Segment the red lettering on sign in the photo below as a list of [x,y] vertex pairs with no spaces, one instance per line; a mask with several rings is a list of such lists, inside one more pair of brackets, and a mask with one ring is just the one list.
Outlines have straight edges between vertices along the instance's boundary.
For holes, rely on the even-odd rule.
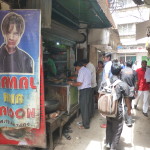
[[12,108],[8,108],[8,116],[12,118],[14,118],[14,110],[13,112]]
[[21,77],[19,81],[19,89],[28,89],[28,78],[26,77]]
[[2,88],[8,88],[17,89],[17,78],[16,77],[12,77],[10,80],[10,77],[2,77],[1,81],[2,83]]
[[34,78],[32,77],[30,77],[30,86],[32,89],[36,89],[38,87],[34,85]]
[[35,108],[31,108],[33,109],[28,108],[27,111],[27,118],[32,118],[30,117],[35,118]]
[[16,118],[21,119],[25,116],[25,111],[21,108],[19,109],[17,109],[15,113],[16,117]]
[[7,115],[7,111],[6,107],[2,106],[1,108],[0,106],[0,116],[5,115]]
[[10,78],[10,77],[3,76],[0,81],[1,82],[0,87],[1,88],[16,89],[28,89],[29,87],[33,89],[37,89],[37,87],[34,83],[34,79],[35,78],[31,77],[29,79],[26,77],[21,77],[20,79],[16,79],[18,78],[14,76]]

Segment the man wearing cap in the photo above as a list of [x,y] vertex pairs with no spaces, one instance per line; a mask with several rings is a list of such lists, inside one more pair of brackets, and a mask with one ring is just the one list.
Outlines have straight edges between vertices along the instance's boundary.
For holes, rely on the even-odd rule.
[[112,64],[111,57],[111,53],[110,52],[106,52],[103,56],[104,56],[104,60],[105,64],[103,72],[103,76],[102,80],[105,81],[109,82],[108,79],[112,76],[111,69]]
[[[99,94],[100,92],[103,88],[104,87],[110,85],[110,79],[112,75],[111,70],[112,63],[111,58],[111,53],[109,52],[107,52],[103,54],[104,62],[104,66],[102,80],[100,87],[98,90]],[[105,124],[102,124],[101,127],[104,128],[108,125]],[[100,94],[99,96],[101,96]]]

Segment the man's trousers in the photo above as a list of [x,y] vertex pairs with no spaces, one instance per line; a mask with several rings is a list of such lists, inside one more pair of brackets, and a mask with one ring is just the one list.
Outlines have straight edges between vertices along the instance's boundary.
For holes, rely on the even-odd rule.
[[89,113],[90,113],[90,117],[93,117],[94,116],[95,106],[95,98],[94,93],[96,89],[94,88],[96,87],[92,88],[91,88],[90,101],[90,105],[89,103],[90,108]]
[[121,111],[119,111],[117,116],[118,117],[114,118],[107,117],[107,121],[106,136],[106,144],[110,145],[110,149],[117,149],[117,147],[119,142],[123,127],[123,112]]
[[79,103],[81,114],[82,119],[82,123],[84,127],[85,128],[89,128],[90,126],[90,111],[89,113],[90,107],[90,100],[91,88],[87,88],[85,89],[79,90]]
[[149,91],[138,91],[138,94],[135,101],[135,105],[137,105],[140,99],[141,101],[143,98],[143,112],[146,113],[148,112],[149,103],[150,93]]

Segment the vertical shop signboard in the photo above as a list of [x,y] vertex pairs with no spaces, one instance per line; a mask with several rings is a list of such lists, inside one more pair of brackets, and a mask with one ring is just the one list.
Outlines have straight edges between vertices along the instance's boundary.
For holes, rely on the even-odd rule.
[[40,40],[41,30],[41,19],[40,10],[13,10],[9,11],[0,11],[0,22],[1,26],[0,39],[0,96],[1,100],[0,107],[0,144],[24,145],[40,147],[45,147],[45,129],[44,96],[43,85],[43,81],[39,80],[43,77],[41,54],[41,44]]

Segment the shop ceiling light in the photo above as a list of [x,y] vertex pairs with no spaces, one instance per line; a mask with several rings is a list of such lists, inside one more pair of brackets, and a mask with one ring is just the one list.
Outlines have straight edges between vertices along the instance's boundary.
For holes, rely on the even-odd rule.
[[58,43],[57,41],[56,45],[60,45],[59,41]]

